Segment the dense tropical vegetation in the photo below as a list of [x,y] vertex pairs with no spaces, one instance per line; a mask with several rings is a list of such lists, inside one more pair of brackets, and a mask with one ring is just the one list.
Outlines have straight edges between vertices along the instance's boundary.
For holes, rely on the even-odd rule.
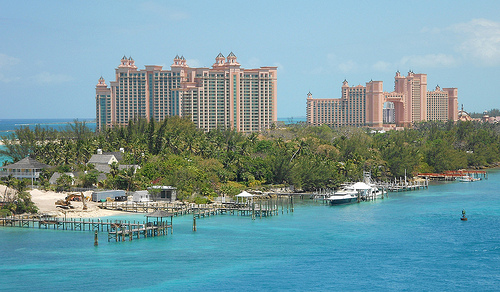
[[481,118],[485,115],[487,115],[491,117],[495,117],[500,116],[500,110],[498,109],[492,109],[488,111],[484,111],[483,113],[476,113],[474,112],[470,113],[470,116],[473,118]]
[[[327,126],[310,126],[303,124],[294,124],[257,133],[240,133],[232,130],[218,129],[207,132],[196,128],[188,118],[171,117],[161,122],[138,119],[125,127],[108,128],[99,133],[94,133],[83,123],[75,122],[62,131],[47,130],[40,127],[34,129],[20,128],[14,135],[3,140],[6,147],[1,153],[17,161],[29,154],[39,161],[56,167],[43,175],[41,184],[47,187],[51,172],[79,171],[83,174],[77,180],[82,187],[96,184],[98,172],[86,163],[97,150],[116,151],[121,148],[126,149],[123,164],[136,164],[141,167],[135,173],[132,168],[119,170],[117,165],[112,165],[106,180],[99,182],[101,187],[131,190],[144,189],[152,185],[170,185],[178,187],[178,198],[212,197],[222,194],[233,195],[245,188],[264,189],[271,187],[292,187],[306,191],[338,187],[342,182],[361,180],[363,171],[370,171],[374,178],[381,180],[424,172],[437,172],[467,168],[481,168],[495,165],[500,159],[500,125],[472,122],[428,122],[416,124],[412,129],[379,133],[363,128],[349,128],[333,129]],[[68,188],[68,177],[59,180],[57,188]]]
[[0,217],[10,216],[13,212],[15,214],[30,213],[37,213],[38,210],[34,203],[32,202],[30,194],[26,191],[27,185],[27,180],[20,180],[16,179],[11,176],[6,177],[2,183],[6,185],[7,187],[1,195],[3,196],[2,205],[0,209]]

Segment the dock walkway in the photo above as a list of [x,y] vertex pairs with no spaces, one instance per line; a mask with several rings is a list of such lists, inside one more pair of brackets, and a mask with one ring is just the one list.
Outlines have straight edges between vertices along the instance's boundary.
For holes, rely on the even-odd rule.
[[105,209],[122,211],[136,213],[154,212],[159,210],[168,212],[176,216],[192,215],[197,218],[229,214],[227,215],[250,216],[254,219],[257,217],[268,217],[278,215],[280,208],[282,214],[289,211],[293,212],[293,196],[288,194],[284,195],[275,195],[269,197],[257,196],[250,200],[243,202],[220,202],[209,204],[200,204],[177,202],[102,202],[99,207]]
[[455,180],[462,177],[467,176],[474,178],[484,179],[488,179],[488,175],[486,171],[476,170],[457,170],[455,171],[446,171],[442,173],[419,173],[417,176],[422,178],[434,180],[444,180],[448,181],[451,180]]
[[116,220],[85,219],[77,218],[63,219],[50,217],[46,215],[19,215],[0,218],[0,226],[9,227],[34,228],[45,229],[83,231],[107,232],[108,236],[108,241],[115,238],[115,241],[124,241],[127,236],[131,241],[134,236],[138,239],[142,236],[144,238],[162,235],[168,235],[168,230],[172,235],[173,229],[172,220],[168,221],[136,222]]

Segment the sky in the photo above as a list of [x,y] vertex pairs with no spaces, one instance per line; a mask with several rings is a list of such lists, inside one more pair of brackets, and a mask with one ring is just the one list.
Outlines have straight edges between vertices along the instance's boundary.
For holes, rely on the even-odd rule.
[[140,70],[146,65],[161,65],[168,70],[176,55],[183,55],[190,67],[211,67],[219,53],[226,56],[232,51],[243,68],[257,68],[261,66],[278,66],[278,118],[305,116],[307,92],[311,92],[314,98],[340,98],[342,80],[347,79],[350,86],[364,85],[371,80],[384,82],[384,91],[394,91],[394,75],[398,70],[406,77],[408,70],[428,75],[428,91],[436,87],[458,87],[458,102],[467,112],[479,112],[499,107],[500,92],[497,87],[500,70],[500,0],[470,1],[383,1],[293,1],[237,1],[89,1],[22,1],[0,0],[0,119],[33,118],[95,118],[95,86],[102,75],[108,84],[115,79],[115,70],[123,56],[132,56]]

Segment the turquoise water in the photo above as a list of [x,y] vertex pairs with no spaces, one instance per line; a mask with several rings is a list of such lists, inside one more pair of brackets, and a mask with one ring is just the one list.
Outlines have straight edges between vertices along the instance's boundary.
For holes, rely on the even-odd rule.
[[[13,134],[15,134],[15,130],[24,127],[28,127],[33,130],[39,124],[42,128],[49,129],[63,130],[69,124],[74,123],[75,119],[0,119],[0,140],[6,137],[9,137]],[[88,119],[77,119],[81,122],[86,122],[87,127],[93,131],[95,131],[96,125],[95,121]],[[0,154],[0,166],[5,160],[9,163],[13,161],[11,158]],[[6,149],[5,146],[0,145],[0,149],[2,150]]]
[[[6,161],[9,163],[13,161],[12,160],[10,157],[2,155],[1,153],[0,156],[0,165],[3,165],[3,162]],[[0,145],[0,150],[5,150],[7,149],[6,146],[2,145]]]
[[[61,231],[0,227],[0,290],[77,291],[138,291],[192,290],[199,291],[242,290],[343,291],[347,290],[396,291],[404,290],[419,291],[497,291],[500,279],[500,171],[489,172],[489,179],[471,183],[446,183],[432,186],[427,190],[402,193],[391,193],[389,198],[373,202],[331,207],[310,200],[296,201],[295,212],[253,221],[248,217],[221,215],[197,220],[198,232],[192,232],[192,220],[189,216],[174,218],[174,235],[123,242],[107,242],[105,233],[100,233],[99,247],[93,247],[93,232]],[[463,207],[467,210],[468,222],[459,221]],[[144,220],[142,214],[125,217],[131,220]]]
[[[40,125],[43,128],[49,129],[52,128],[58,130],[62,130],[69,124],[74,123],[75,119],[0,119],[0,139],[5,136],[8,136],[14,133],[16,129],[23,127],[29,127],[30,129],[34,129],[36,125]],[[92,119],[77,119],[80,123],[85,121],[87,126],[93,131],[95,130],[96,124]]]

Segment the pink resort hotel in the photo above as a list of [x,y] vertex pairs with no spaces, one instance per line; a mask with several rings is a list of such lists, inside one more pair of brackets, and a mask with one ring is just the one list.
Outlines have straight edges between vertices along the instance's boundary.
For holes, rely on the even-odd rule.
[[110,82],[109,88],[101,76],[96,87],[96,125],[98,130],[117,125],[127,125],[129,121],[139,117],[159,121],[174,115],[185,117],[190,117],[196,126],[207,131],[218,127],[234,129],[243,132],[259,131],[270,128],[272,124],[277,123],[277,67],[262,67],[258,69],[243,69],[237,61],[237,57],[231,52],[226,58],[220,53],[216,58],[212,68],[192,68],[187,65],[184,57],[176,56],[169,70],[163,70],[161,66],[145,66],[145,69],[138,70],[133,59],[124,56],[121,60],[121,64],[115,69],[116,80]]
[[434,91],[427,91],[427,74],[415,74],[410,71],[406,77],[401,75],[398,70],[395,77],[394,92],[383,92],[383,81],[370,81],[364,86],[360,85],[349,87],[348,82],[344,80],[342,87],[342,98],[314,99],[309,92],[307,96],[307,123],[314,125],[328,124],[335,127],[352,126],[367,126],[380,129],[385,128],[410,126],[414,122],[433,120],[445,121],[450,120],[457,121],[458,114],[457,88],[441,88],[437,85]]

